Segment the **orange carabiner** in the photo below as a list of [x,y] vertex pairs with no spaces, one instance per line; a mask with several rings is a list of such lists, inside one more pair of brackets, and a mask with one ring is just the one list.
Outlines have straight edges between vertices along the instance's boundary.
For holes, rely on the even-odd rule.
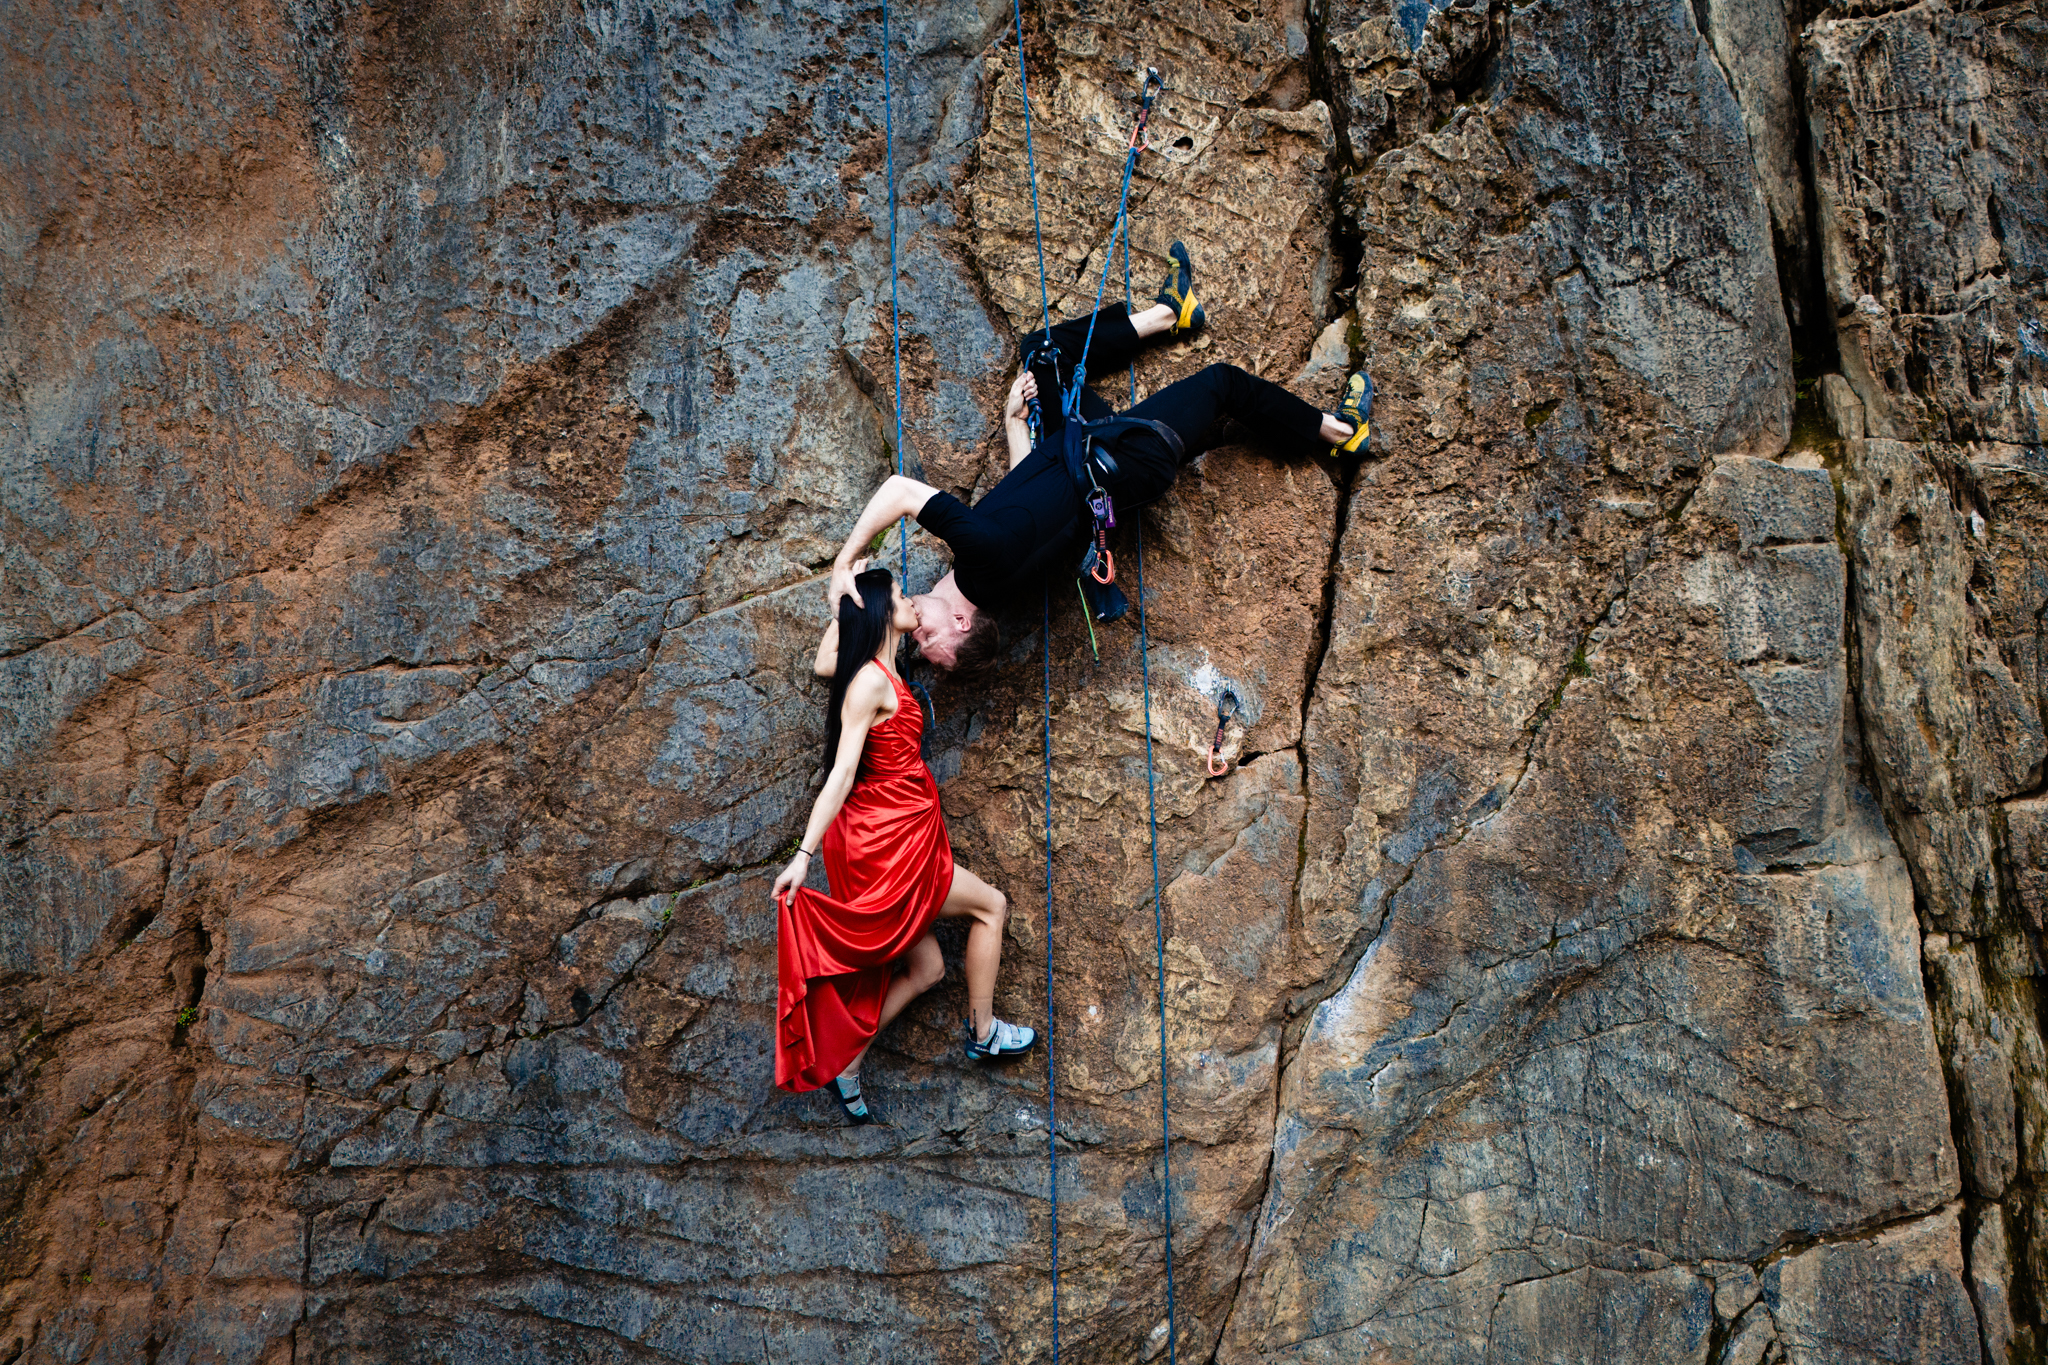
[[1229,771],[1229,766],[1227,762],[1221,760],[1220,755],[1216,747],[1212,744],[1208,758],[1208,771],[1210,778],[1225,776]]
[[[1101,565],[1089,568],[1090,577],[1099,584],[1108,585],[1114,581],[1115,573],[1112,553],[1105,548],[1100,551]],[[1106,569],[1106,572],[1097,572],[1098,568]]]

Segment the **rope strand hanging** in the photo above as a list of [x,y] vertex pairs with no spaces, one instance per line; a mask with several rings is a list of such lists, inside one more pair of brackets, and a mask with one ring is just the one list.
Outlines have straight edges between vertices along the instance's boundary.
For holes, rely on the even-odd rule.
[[[1172,1248],[1172,1193],[1170,1169],[1170,1107],[1165,1067],[1166,1027],[1163,914],[1158,857],[1158,835],[1149,678],[1149,641],[1144,600],[1143,525],[1137,529],[1138,596],[1141,669],[1146,737],[1148,819],[1152,879],[1161,1060],[1162,1210],[1165,1244],[1168,1365],[1177,1365],[1177,1325]],[[1050,588],[1042,596],[1042,731],[1045,864],[1046,1032],[1048,1067],[1047,1117],[1051,1238],[1052,1361],[1059,1359],[1059,1302],[1057,1119],[1053,1039],[1053,882]],[[1148,68],[1140,96],[1137,121],[1125,158],[1118,207],[1081,355],[1062,402],[1064,420],[1080,421],[1079,400],[1096,318],[1120,241],[1123,250],[1126,311],[1131,301],[1127,207],[1129,188],[1152,105],[1155,86],[1164,90],[1156,69]],[[1013,0],[1019,78],[1044,330],[1048,346],[1051,338],[1050,309],[1033,145],[1021,0]],[[1034,441],[1040,433],[1039,401],[1031,402],[1031,424]],[[1136,403],[1135,364],[1128,371],[1131,400]]]
[[[1164,963],[1163,906],[1159,865],[1156,790],[1149,680],[1149,649],[1144,580],[1144,533],[1142,516],[1136,519],[1136,594],[1139,625],[1153,910],[1155,923],[1156,985],[1159,1021],[1162,1190],[1162,1213],[1167,1313],[1167,1356],[1169,1365],[1175,1365],[1177,1328],[1172,1246],[1172,1187],[1170,1167],[1170,1116],[1166,1070],[1167,1046],[1166,994]],[[1127,313],[1132,301],[1130,282],[1130,241],[1128,231],[1124,236],[1124,293]],[[1137,400],[1134,360],[1129,369],[1130,400],[1134,406]]]
[[[1045,1042],[1047,1061],[1047,1121],[1052,1363],[1058,1365],[1060,1344],[1058,1183],[1053,939],[1053,876],[1051,718],[1050,588],[1048,584],[1042,595],[1042,635],[1043,649],[1042,692],[1043,791],[1045,828]],[[1012,0],[1017,43],[1019,85],[1024,121],[1026,154],[1041,298],[1042,323],[1047,345],[1051,338],[1050,310],[1031,126],[1031,116],[1020,0]],[[1031,430],[1035,441],[1041,424],[1038,399],[1031,402]]]
[[[898,250],[897,180],[894,157],[893,120],[893,86],[890,50],[890,6],[885,2],[882,7],[882,59],[884,86],[886,164],[888,198],[892,335],[894,369],[895,473],[901,477],[904,470],[904,417],[903,412]],[[907,519],[899,518],[898,525],[901,571],[899,583],[907,590],[908,573],[907,550],[909,533]]]
[[[888,184],[892,345],[894,367],[895,473],[900,476],[904,473],[905,430],[902,379],[898,249],[898,195],[894,156],[893,119],[893,83],[890,50],[890,10],[886,0],[882,8],[882,59],[884,82],[886,171]],[[899,588],[908,593],[908,518],[898,518],[900,563]],[[931,727],[936,725],[936,710],[928,688],[919,680],[908,683],[921,697],[930,722],[920,740],[921,749],[929,745]]]

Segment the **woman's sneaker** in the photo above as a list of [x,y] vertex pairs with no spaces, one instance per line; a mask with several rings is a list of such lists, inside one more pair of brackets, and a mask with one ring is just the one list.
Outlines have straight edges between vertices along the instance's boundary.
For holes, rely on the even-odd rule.
[[1354,434],[1341,445],[1335,448],[1337,452],[1350,453],[1365,449],[1370,437],[1370,415],[1373,403],[1374,387],[1370,376],[1362,370],[1349,376],[1343,398],[1336,410],[1336,417],[1354,427]]
[[971,1021],[964,1023],[965,1037],[964,1049],[969,1061],[1001,1061],[1018,1057],[1032,1049],[1037,1040],[1036,1031],[1028,1027],[1009,1024],[999,1019],[994,1019],[987,1038],[976,1040]]
[[859,1080],[856,1075],[849,1081],[842,1077],[837,1077],[828,1082],[828,1087],[839,1103],[849,1122],[856,1126],[868,1124],[875,1118],[866,1105],[861,1094]]
[[1190,336],[1201,329],[1205,322],[1205,314],[1193,291],[1191,258],[1183,242],[1174,241],[1168,253],[1174,263],[1155,300],[1176,309],[1176,319],[1169,334],[1176,337]]

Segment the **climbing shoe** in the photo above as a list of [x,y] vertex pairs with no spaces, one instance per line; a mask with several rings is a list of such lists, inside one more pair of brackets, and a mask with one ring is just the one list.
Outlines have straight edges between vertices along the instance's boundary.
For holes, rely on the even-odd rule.
[[864,1125],[873,1121],[873,1116],[866,1106],[860,1090],[859,1078],[855,1076],[850,1081],[842,1077],[835,1077],[828,1083],[828,1087],[836,1098],[850,1123],[855,1126]]
[[1370,415],[1373,403],[1374,387],[1370,376],[1363,371],[1352,373],[1347,381],[1345,393],[1336,410],[1336,417],[1354,427],[1354,434],[1335,450],[1347,454],[1359,451],[1367,446],[1370,436]]
[[970,1060],[984,1062],[1008,1060],[1022,1055],[1036,1045],[1037,1033],[1029,1027],[1013,1025],[999,1019],[994,1019],[987,1038],[979,1040],[975,1037],[971,1021],[965,1022],[965,1054]]
[[1191,258],[1183,242],[1175,240],[1167,253],[1174,263],[1155,300],[1176,310],[1176,319],[1169,334],[1176,337],[1191,336],[1202,328],[1205,322],[1205,314],[1193,291]]

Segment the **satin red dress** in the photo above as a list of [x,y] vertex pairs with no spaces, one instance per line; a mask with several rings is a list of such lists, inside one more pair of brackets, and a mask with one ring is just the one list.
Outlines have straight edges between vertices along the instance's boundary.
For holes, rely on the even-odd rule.
[[870,728],[852,789],[821,843],[832,896],[801,887],[778,910],[779,993],[776,1066],[777,1086],[799,1092],[815,1089],[839,1074],[874,1035],[892,974],[890,964],[928,931],[951,887],[954,863],[935,781],[920,754],[923,714],[908,687],[885,669],[898,697],[897,711]]

